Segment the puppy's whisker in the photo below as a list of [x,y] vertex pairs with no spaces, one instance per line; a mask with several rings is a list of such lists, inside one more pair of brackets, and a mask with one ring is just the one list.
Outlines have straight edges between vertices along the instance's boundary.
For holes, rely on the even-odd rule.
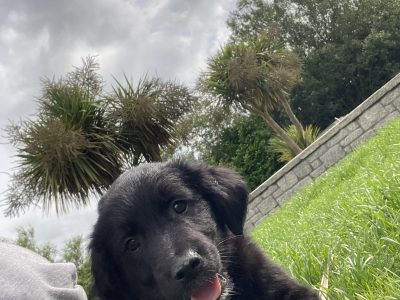
[[225,238],[218,242],[216,246],[219,247],[219,246],[224,244],[225,243],[230,242],[232,240],[237,238],[239,236],[229,236]]

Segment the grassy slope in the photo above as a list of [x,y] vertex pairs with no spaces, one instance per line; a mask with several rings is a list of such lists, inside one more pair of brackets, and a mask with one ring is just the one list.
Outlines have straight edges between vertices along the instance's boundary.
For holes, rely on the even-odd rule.
[[400,299],[400,119],[396,119],[369,141],[359,148],[312,185],[298,194],[280,210],[266,219],[253,231],[252,235],[270,256],[289,270],[294,276],[319,288],[320,280],[328,260],[328,252],[332,253],[329,265],[329,299],[367,299],[371,300]]

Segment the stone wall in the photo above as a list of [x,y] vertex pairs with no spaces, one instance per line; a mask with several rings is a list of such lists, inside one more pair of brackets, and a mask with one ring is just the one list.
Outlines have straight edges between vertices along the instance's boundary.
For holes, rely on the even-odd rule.
[[338,162],[348,154],[363,141],[369,138],[381,127],[386,123],[400,114],[400,74],[399,74],[377,91],[350,113],[339,120],[327,130],[313,143],[257,188],[250,194],[249,201],[249,206],[245,229],[250,230],[264,218],[277,209],[295,193],[310,183],[332,166]]

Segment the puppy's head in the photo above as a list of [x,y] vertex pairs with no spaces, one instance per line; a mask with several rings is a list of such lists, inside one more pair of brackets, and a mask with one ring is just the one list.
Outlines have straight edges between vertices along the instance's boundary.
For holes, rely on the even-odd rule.
[[96,291],[102,299],[115,299],[216,300],[221,293],[221,283],[217,274],[222,274],[224,268],[220,253],[222,243],[229,235],[242,235],[246,215],[247,189],[241,178],[234,172],[227,169],[210,167],[206,165],[181,161],[174,161],[166,163],[157,163],[139,166],[121,175],[99,202],[99,217],[94,229],[90,246],[95,287]]

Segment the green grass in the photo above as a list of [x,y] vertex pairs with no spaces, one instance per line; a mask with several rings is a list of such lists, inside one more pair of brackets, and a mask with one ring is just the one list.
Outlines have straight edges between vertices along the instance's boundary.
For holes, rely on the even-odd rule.
[[[314,183],[295,196],[281,209],[266,219],[251,233],[264,250],[270,256],[303,282],[307,282],[319,289],[322,274],[329,263],[329,284],[328,295],[330,300],[340,299],[379,300],[400,299],[400,119],[396,119],[383,129],[374,137],[356,150]],[[331,259],[327,258],[331,252]]]

